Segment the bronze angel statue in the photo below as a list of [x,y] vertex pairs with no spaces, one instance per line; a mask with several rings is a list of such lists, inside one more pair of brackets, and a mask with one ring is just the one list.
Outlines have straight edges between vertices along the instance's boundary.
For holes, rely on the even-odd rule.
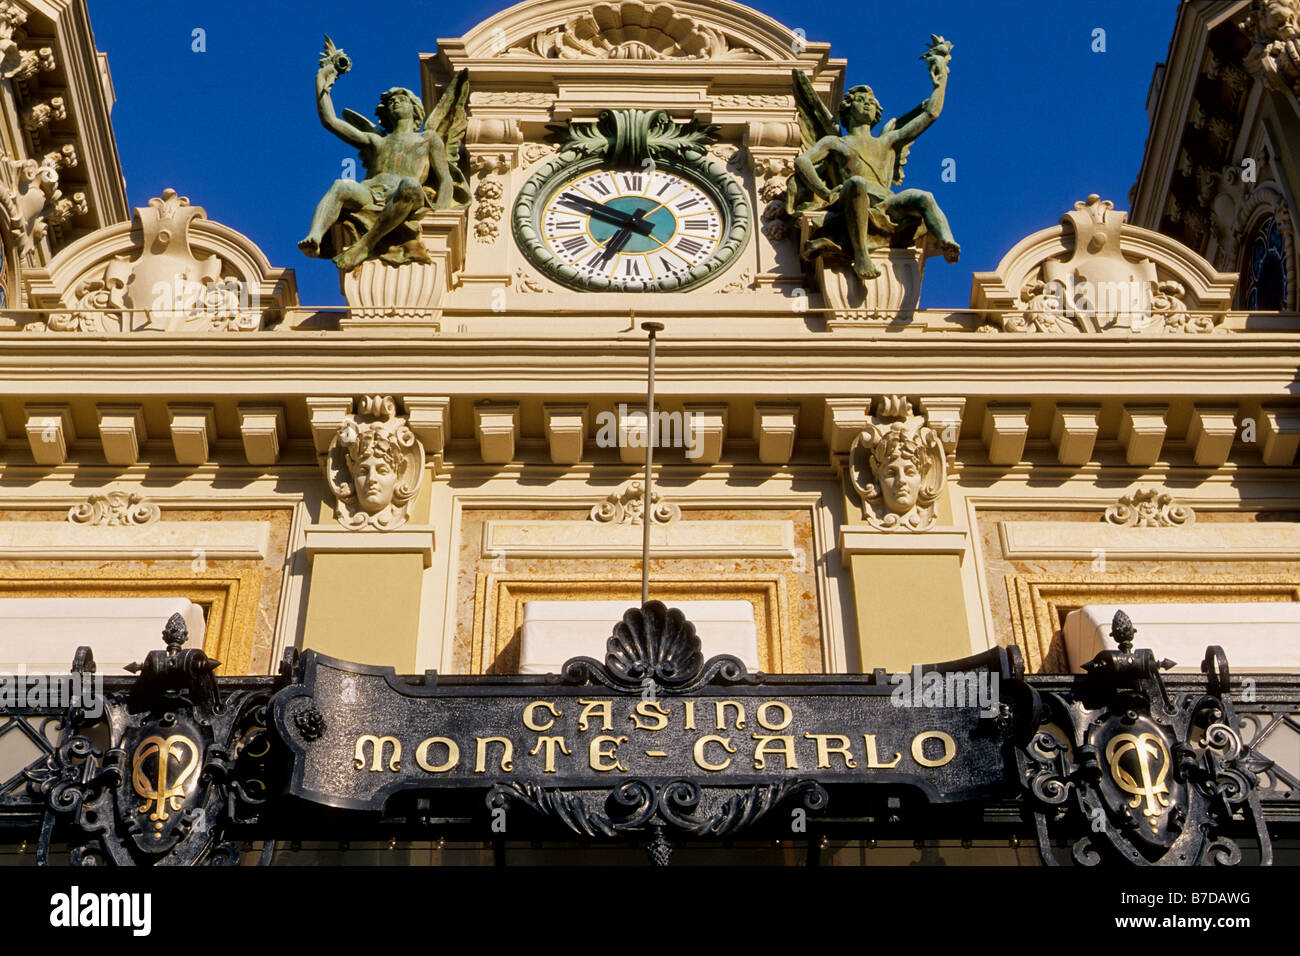
[[807,76],[800,70],[793,71],[795,101],[798,106],[803,148],[787,187],[787,210],[791,215],[824,209],[828,212],[819,230],[803,245],[800,256],[810,261],[822,256],[850,258],[854,272],[865,281],[879,275],[870,258],[871,249],[886,245],[909,246],[921,240],[920,227],[931,235],[947,261],[956,262],[961,251],[938,204],[929,192],[911,188],[894,193],[891,187],[901,184],[910,144],[936,120],[942,110],[952,44],[932,34],[930,47],[922,57],[929,69],[934,89],[925,101],[909,112],[886,123],[878,137],[871,133],[882,117],[882,108],[869,86],[854,86],[845,93],[838,106],[838,121],[820,99]]
[[420,240],[419,221],[427,209],[464,208],[469,200],[467,181],[458,161],[466,127],[467,71],[462,70],[446,88],[426,121],[421,99],[408,88],[392,88],[382,94],[375,112],[379,127],[350,109],[343,109],[342,120],[335,114],[330,92],[337,78],[351,68],[349,58],[327,36],[316,79],[317,110],[324,128],[358,149],[367,177],[362,181],[337,179],[315,209],[309,233],[297,244],[306,255],[331,257],[340,270],[347,271],[374,257],[398,266],[406,261],[428,261],[429,257]]

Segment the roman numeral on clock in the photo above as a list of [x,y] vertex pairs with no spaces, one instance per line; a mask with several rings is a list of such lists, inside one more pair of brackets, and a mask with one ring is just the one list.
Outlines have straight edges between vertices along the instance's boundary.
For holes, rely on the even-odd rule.
[[640,191],[642,188],[643,178],[641,174],[624,174],[620,176],[623,189]]
[[703,244],[694,239],[687,237],[680,237],[673,246],[678,249],[693,257],[705,248]]
[[628,276],[634,276],[639,277],[641,274],[640,269],[640,265],[637,259],[633,258],[625,258],[623,264],[623,275]]
[[698,231],[709,231],[711,227],[710,220],[706,218],[687,220],[684,224],[686,229]]
[[593,179],[583,185],[589,186],[593,190],[602,195],[609,195],[612,191],[610,186],[600,179]]
[[582,252],[589,243],[588,238],[584,235],[566,238],[560,244],[569,254],[575,256]]
[[690,197],[676,204],[673,208],[679,211],[684,211],[696,205],[700,204],[701,200],[697,197]]
[[553,219],[547,223],[551,228],[556,231],[575,229],[580,227],[579,221],[575,219],[567,219],[563,220]]

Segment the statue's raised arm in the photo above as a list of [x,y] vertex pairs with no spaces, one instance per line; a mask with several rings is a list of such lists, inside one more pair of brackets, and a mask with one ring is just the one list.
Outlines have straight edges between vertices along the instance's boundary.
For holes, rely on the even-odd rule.
[[347,271],[374,257],[396,266],[406,262],[431,260],[420,238],[419,220],[428,209],[465,208],[469,199],[466,179],[459,163],[466,124],[467,71],[461,71],[442,94],[427,125],[421,99],[409,89],[395,87],[384,92],[375,111],[378,126],[346,108],[341,119],[335,114],[330,92],[336,79],[350,68],[350,59],[327,38],[316,77],[318,114],[324,127],[358,149],[366,174],[365,180],[337,179],[316,208],[308,234],[298,245],[307,256],[331,256],[340,270]]
[[[882,131],[884,135],[892,135],[895,143],[910,144],[936,120],[942,111],[946,90],[952,44],[940,36],[931,35],[931,46],[920,58],[926,62],[933,86],[932,92],[924,102],[907,113],[888,122]],[[901,171],[897,181],[901,182]]]
[[800,250],[804,259],[833,258],[850,259],[854,272],[865,281],[880,274],[870,258],[874,248],[917,245],[926,233],[933,237],[935,250],[954,263],[961,252],[932,194],[913,188],[894,193],[892,187],[901,184],[910,142],[932,124],[942,110],[952,44],[932,34],[930,47],[922,57],[929,69],[933,91],[916,109],[886,124],[879,137],[871,133],[882,117],[882,109],[870,86],[855,86],[844,93],[834,117],[820,98],[808,77],[796,69],[793,74],[793,87],[803,144],[787,186],[787,208],[790,214],[825,212],[820,225]]
[[331,93],[337,78],[351,69],[351,60],[336,47],[330,37],[326,34],[324,50],[320,57],[316,79],[316,99],[318,115],[324,127],[349,144],[359,149],[372,149],[378,146],[381,137],[376,135],[374,125],[349,109],[344,110],[345,123],[335,114]]

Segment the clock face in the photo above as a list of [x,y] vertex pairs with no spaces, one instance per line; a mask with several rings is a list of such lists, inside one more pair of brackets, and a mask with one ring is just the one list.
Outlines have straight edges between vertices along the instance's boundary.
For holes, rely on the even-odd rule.
[[642,288],[648,280],[686,279],[693,268],[711,262],[720,247],[727,217],[717,201],[698,185],[681,175],[657,168],[650,172],[597,170],[585,173],[559,185],[542,208],[539,230],[551,254],[586,278],[604,277],[613,289],[626,289],[631,284]]
[[535,267],[555,281],[581,291],[643,292],[684,291],[709,281],[724,272],[749,238],[751,215],[742,190],[721,167],[702,155],[689,162],[645,163],[646,168],[613,168],[601,162],[552,160],[536,172],[523,187],[512,214],[514,233],[520,248]]

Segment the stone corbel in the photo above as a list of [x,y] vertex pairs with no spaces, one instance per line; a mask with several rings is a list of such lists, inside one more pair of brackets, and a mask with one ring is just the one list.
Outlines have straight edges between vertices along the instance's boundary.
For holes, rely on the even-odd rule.
[[847,454],[853,441],[867,424],[872,402],[871,398],[857,398],[849,399],[827,398],[825,402],[822,436],[833,461],[839,456]]
[[1187,441],[1192,445],[1196,464],[1205,467],[1221,467],[1228,459],[1237,431],[1236,418],[1238,410],[1236,406],[1199,406],[1194,406],[1187,434]]
[[1028,432],[1029,405],[991,405],[986,406],[981,436],[987,450],[989,460],[992,464],[1008,466],[1018,464],[1022,457]]
[[725,441],[728,413],[726,404],[685,404],[682,410],[690,423],[692,439],[700,454],[686,459],[690,464],[707,465],[717,464],[721,459]]
[[927,422],[938,434],[946,454],[948,467],[954,466],[961,431],[966,399],[961,397],[921,397],[918,403],[919,407]]
[[240,431],[247,461],[250,465],[261,466],[274,465],[279,459],[281,452],[281,444],[285,437],[285,417],[283,407],[278,405],[249,405],[239,404],[238,409]]
[[1059,463],[1069,466],[1082,466],[1091,459],[1098,431],[1099,405],[1060,405],[1055,408],[1050,438],[1057,449]]
[[778,465],[788,464],[792,456],[796,438],[799,414],[799,405],[771,404],[759,403],[754,406],[752,432],[756,444],[759,461],[765,464]]
[[26,421],[25,428],[34,461],[39,465],[52,466],[62,465],[67,459],[68,448],[76,438],[69,405],[64,404],[54,405],[25,405]]
[[1127,463],[1136,466],[1150,466],[1159,459],[1165,436],[1168,405],[1152,405],[1148,406],[1125,406],[1121,417],[1118,438],[1124,448]]
[[97,408],[99,432],[105,459],[109,465],[127,467],[135,465],[139,459],[140,444],[147,439],[142,405],[123,405],[119,406],[101,406]]
[[53,48],[45,46],[33,50],[20,48],[21,39],[16,35],[27,21],[28,13],[21,6],[9,0],[0,0],[0,76],[14,82],[25,82],[41,71],[47,72],[55,70],[56,64]]
[[584,404],[543,404],[544,428],[552,462],[558,464],[572,465],[582,460],[588,423],[588,406]]
[[442,465],[446,444],[450,437],[450,397],[411,396],[407,395],[403,400],[407,413],[409,426],[423,446],[427,456],[434,466],[436,472]]
[[485,402],[475,405],[475,430],[480,446],[481,457],[485,462],[493,464],[506,464],[514,459],[516,446],[520,432],[519,403],[499,403]]
[[169,423],[175,458],[179,464],[195,466],[205,464],[209,458],[211,445],[217,438],[215,411],[212,405],[168,405]]
[[344,419],[352,410],[353,404],[352,398],[335,396],[325,397],[313,396],[305,399],[314,448],[318,456],[325,454]]
[[1262,458],[1265,464],[1271,466],[1289,466],[1295,461],[1297,450],[1300,446],[1300,409],[1287,407],[1261,408],[1259,418],[1259,439],[1262,444]]

